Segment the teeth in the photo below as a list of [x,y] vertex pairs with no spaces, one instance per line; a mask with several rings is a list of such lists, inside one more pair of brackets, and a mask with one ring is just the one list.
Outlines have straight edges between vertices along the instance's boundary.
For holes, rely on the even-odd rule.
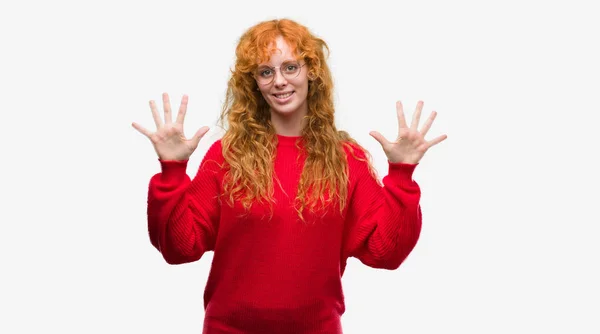
[[292,96],[292,92],[284,94],[276,94],[275,96],[278,98],[286,98],[290,96],[291,94]]

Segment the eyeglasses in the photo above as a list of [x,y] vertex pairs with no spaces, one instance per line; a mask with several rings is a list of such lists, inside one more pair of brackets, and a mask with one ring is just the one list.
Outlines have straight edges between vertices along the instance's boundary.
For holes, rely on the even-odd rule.
[[[255,72],[254,76],[257,82],[261,85],[267,85],[273,82],[275,77],[276,69],[277,68],[264,65],[259,66]],[[293,61],[289,61],[282,64],[279,68],[280,74],[288,80],[293,79],[297,77],[301,71],[301,68],[307,64],[302,64],[302,65],[298,62]]]

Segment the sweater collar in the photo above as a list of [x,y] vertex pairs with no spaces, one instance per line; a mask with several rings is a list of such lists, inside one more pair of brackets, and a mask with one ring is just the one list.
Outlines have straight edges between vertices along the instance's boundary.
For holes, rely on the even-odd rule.
[[302,136],[286,136],[278,134],[277,135],[278,145],[281,146],[295,146],[297,141],[302,139]]

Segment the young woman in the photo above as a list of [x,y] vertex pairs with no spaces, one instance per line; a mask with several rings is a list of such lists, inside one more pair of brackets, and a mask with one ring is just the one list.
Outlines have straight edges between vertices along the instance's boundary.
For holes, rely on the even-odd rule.
[[429,141],[424,138],[436,115],[432,113],[421,129],[417,129],[423,104],[419,101],[410,125],[406,124],[401,103],[397,103],[399,133],[396,140],[390,142],[377,132],[370,133],[381,145],[389,161],[389,173],[379,182],[369,161],[369,154],[344,132],[337,129],[334,123],[333,87],[331,75],[326,62],[326,43],[297,22],[284,19],[259,23],[242,35],[236,50],[236,63],[230,79],[221,119],[227,126],[226,134],[209,148],[193,180],[186,173],[187,161],[208,129],[204,126],[189,140],[182,133],[188,98],[184,96],[174,122],[168,94],[163,94],[164,122],[161,118],[154,102],[149,102],[157,129],[153,133],[133,122],[134,127],[152,141],[160,162],[161,171],[150,179],[147,216],[150,241],[169,264],[178,264],[198,261],[206,251],[214,251],[214,256],[204,295],[205,316],[203,333],[342,333],[340,320],[345,308],[341,280],[348,258],[353,256],[372,268],[397,269],[417,243],[421,228],[420,189],[411,175],[427,149],[447,138],[443,135]]

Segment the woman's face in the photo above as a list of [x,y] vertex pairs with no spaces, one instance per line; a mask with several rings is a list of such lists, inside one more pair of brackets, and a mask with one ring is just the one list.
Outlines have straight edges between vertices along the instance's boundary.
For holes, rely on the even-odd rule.
[[282,37],[278,37],[275,41],[275,46],[277,50],[271,55],[269,62],[259,64],[257,72],[257,77],[262,77],[267,82],[271,77],[273,82],[267,83],[261,83],[261,79],[257,78],[258,87],[262,95],[270,107],[272,116],[282,117],[286,118],[293,115],[302,117],[307,114],[307,109],[308,79],[307,74],[308,68],[302,60],[298,61],[287,43]]

